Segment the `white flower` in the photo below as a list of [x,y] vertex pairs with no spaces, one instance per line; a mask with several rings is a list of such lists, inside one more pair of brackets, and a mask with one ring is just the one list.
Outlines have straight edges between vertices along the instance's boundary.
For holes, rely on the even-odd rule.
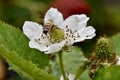
[[[68,79],[69,80],[74,80],[75,76],[72,74],[66,74],[66,76]],[[60,80],[64,80],[63,76],[61,74]]]
[[[44,25],[39,25],[38,23],[30,21],[26,21],[23,26],[23,31],[26,36],[30,39],[29,45],[31,48],[35,48],[41,51],[43,51],[47,54],[56,52],[60,51],[66,44],[68,46],[73,44],[73,43],[82,41],[86,39],[91,39],[96,35],[95,33],[95,29],[91,26],[86,27],[87,25],[87,21],[90,19],[85,15],[84,14],[78,15],[73,15],[69,17],[65,20],[64,21],[63,16],[57,9],[53,8],[50,8],[47,12],[44,18]],[[56,27],[60,30],[62,30],[64,35],[64,39],[60,40],[61,41],[56,41],[55,39],[54,43],[51,39],[52,34],[49,33],[50,31],[48,33],[44,33],[43,26],[49,23],[50,22]]]

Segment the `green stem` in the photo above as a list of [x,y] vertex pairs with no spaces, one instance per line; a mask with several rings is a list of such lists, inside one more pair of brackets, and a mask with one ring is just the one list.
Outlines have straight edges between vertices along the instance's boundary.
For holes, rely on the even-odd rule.
[[84,66],[79,66],[79,69],[78,67],[75,77],[75,79],[73,80],[77,80],[81,74],[85,71],[86,67],[86,64],[82,65]]
[[58,54],[59,60],[59,62],[61,70],[64,80],[67,80],[66,76],[63,65],[62,52],[61,50]]

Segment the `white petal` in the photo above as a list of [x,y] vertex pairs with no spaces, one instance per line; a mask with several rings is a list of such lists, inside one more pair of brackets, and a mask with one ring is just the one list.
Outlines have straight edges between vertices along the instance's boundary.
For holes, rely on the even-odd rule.
[[[83,32],[86,28],[87,22],[89,19],[86,15],[82,14],[80,15],[73,15],[66,19],[62,26],[63,28],[64,26],[64,31],[67,38],[66,46],[67,45],[71,45],[75,42],[79,42],[85,40],[86,37],[80,35],[83,35],[78,33],[78,32]],[[79,36],[76,34],[79,34],[81,37],[78,38],[77,36]]]
[[85,27],[87,23],[87,22],[89,19],[86,15],[82,14],[80,15],[73,15],[67,18],[62,25],[62,28],[65,29],[66,29],[66,27],[67,25],[69,29],[73,31],[71,32],[77,31]]
[[66,45],[69,46],[73,45],[74,43],[74,39],[72,38],[68,38],[66,41]]
[[82,14],[83,15],[73,15],[66,19],[62,26],[63,28],[64,26],[64,31],[67,38],[67,45],[71,45],[75,42],[80,42],[85,40],[86,39],[90,39],[94,37],[95,35],[95,29],[92,27],[91,26],[87,27],[86,28],[87,22],[89,19],[86,15]]
[[77,37],[76,35],[76,40],[73,42],[80,42],[85,40],[86,38],[86,36],[82,35],[79,36],[81,37]]
[[63,42],[53,44],[52,43],[50,47],[49,45],[50,48],[49,49],[45,51],[45,55],[46,54],[54,53],[60,51],[65,44],[65,41],[61,41]]
[[[80,42],[85,40],[86,39],[93,39],[91,38],[95,37],[96,33],[95,35],[95,30],[92,26],[88,26],[90,27],[87,27],[80,31],[75,33],[74,36],[75,34],[76,38],[75,42]],[[79,36],[79,37],[78,38],[78,36]]]
[[43,32],[42,27],[42,26],[35,22],[29,21],[25,21],[24,25],[23,26],[23,32],[30,40],[35,38],[36,37],[41,36],[42,32]]
[[49,46],[48,46],[41,44],[37,43],[39,42],[34,41],[30,41],[29,44],[30,48],[34,48],[40,50],[41,51],[45,51],[49,49]]
[[52,20],[54,25],[57,25],[59,28],[63,22],[64,21],[63,16],[56,8],[50,8],[45,15],[44,22],[46,23],[50,20]]
[[96,34],[95,33],[96,30],[91,26],[90,26],[86,27],[87,28],[83,31],[82,35],[83,33],[86,37],[86,39],[93,39],[91,38],[95,37]]

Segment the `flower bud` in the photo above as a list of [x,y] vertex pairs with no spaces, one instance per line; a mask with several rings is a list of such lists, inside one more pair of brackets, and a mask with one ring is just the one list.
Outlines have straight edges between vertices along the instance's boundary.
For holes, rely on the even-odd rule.
[[95,50],[96,56],[97,58],[103,61],[106,61],[107,59],[107,61],[115,59],[115,55],[113,47],[111,40],[105,37],[101,37],[100,40],[99,38],[96,44]]

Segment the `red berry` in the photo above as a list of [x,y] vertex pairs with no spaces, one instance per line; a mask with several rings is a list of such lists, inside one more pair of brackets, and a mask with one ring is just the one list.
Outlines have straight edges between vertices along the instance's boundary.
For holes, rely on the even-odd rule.
[[57,0],[53,3],[53,7],[56,8],[63,14],[64,18],[66,18],[71,15],[76,14],[87,14],[87,16],[90,12],[90,7],[88,3],[84,0]]

